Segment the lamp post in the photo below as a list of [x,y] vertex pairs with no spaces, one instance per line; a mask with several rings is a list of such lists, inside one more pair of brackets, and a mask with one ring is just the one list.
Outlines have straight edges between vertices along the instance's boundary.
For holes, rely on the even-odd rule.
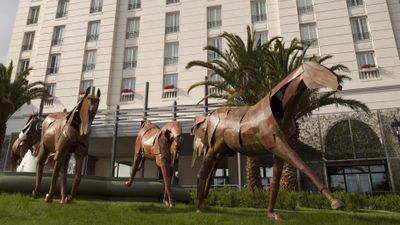
[[391,124],[392,129],[394,134],[395,134],[398,139],[399,143],[400,141],[400,122],[394,115],[394,120]]

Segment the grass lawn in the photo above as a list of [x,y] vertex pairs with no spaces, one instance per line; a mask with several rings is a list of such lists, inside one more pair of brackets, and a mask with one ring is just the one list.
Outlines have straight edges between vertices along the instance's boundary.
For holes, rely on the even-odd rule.
[[230,224],[234,225],[247,224],[251,225],[262,224],[297,224],[312,225],[316,224],[321,225],[378,225],[389,224],[400,225],[400,213],[389,212],[385,211],[365,211],[351,212],[327,210],[300,209],[293,211],[277,211],[282,215],[285,220],[276,222],[270,220],[265,217],[265,210],[260,209],[207,207],[204,213],[200,214],[195,213],[195,209],[193,205],[178,204],[175,208],[171,209],[165,208],[163,204],[159,203],[123,202],[94,201],[82,200],[78,200],[69,205],[62,205],[56,200],[51,204],[44,203],[43,198],[34,200],[28,196],[20,195],[0,194],[0,225],[13,224],[41,224],[109,224],[116,225],[123,224],[158,225],[162,224],[187,225],[191,224],[196,225],[211,225],[216,224],[221,225]]

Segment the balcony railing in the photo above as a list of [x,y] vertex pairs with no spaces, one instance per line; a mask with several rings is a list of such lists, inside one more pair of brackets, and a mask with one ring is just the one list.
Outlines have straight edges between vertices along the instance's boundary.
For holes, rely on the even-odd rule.
[[128,10],[137,9],[141,8],[141,2],[137,2],[135,3],[129,3],[128,6]]
[[21,50],[24,51],[28,51],[32,49],[33,45],[31,44],[27,44],[29,45],[22,45]]
[[372,80],[379,79],[380,77],[379,69],[376,67],[371,67],[369,68],[364,68],[360,69],[360,71],[359,76],[360,80]]
[[178,57],[165,57],[165,65],[173,65],[178,63]]
[[36,24],[38,20],[38,17],[34,17],[36,18],[28,18],[27,21],[27,25],[34,24]]
[[169,33],[174,33],[179,32],[179,26],[170,26],[166,27],[166,31],[167,35]]
[[47,74],[57,74],[59,69],[58,67],[51,67],[47,68]]
[[131,93],[121,93],[120,100],[120,102],[127,102],[134,101],[134,92],[129,92]]
[[139,36],[139,31],[129,31],[127,32],[126,33],[126,37],[127,39],[136,38]]
[[65,17],[68,15],[68,11],[60,11],[56,13],[56,18],[60,18]]
[[314,10],[313,5],[306,5],[308,6],[304,6],[298,7],[298,12],[300,15],[311,14],[315,11]]
[[177,0],[167,0],[166,3],[167,4],[179,3],[181,1]]
[[63,39],[61,38],[57,39],[53,39],[52,42],[52,46],[62,45],[63,41]]
[[84,64],[83,67],[83,71],[90,71],[95,69],[95,64]]
[[207,23],[207,27],[209,28],[220,27],[222,25],[222,21],[220,20],[216,20],[214,21],[208,21]]
[[53,105],[54,101],[54,98],[53,97],[49,97],[46,99],[44,99],[44,103],[43,101],[44,106],[49,106]]
[[177,96],[177,89],[175,88],[165,89],[164,87],[163,91],[162,98],[166,99],[171,98],[176,98]]
[[123,69],[131,69],[136,67],[137,65],[137,61],[126,61],[128,62],[124,62]]
[[370,39],[370,35],[369,32],[365,32],[361,33],[353,33],[353,40],[356,41],[368,40]]
[[221,95],[223,92],[224,91],[220,89],[215,87],[209,87],[208,90],[208,94],[212,94]]
[[348,7],[353,7],[362,6],[363,4],[363,0],[347,0],[347,3]]
[[302,43],[306,45],[309,45],[311,47],[318,47],[319,43],[318,45],[318,39],[316,38],[312,39],[308,39],[302,40]]
[[88,42],[93,41],[97,41],[99,36],[98,34],[91,34],[87,35],[87,40]]
[[90,13],[92,13],[101,12],[102,10],[102,6],[92,6],[90,9]]
[[254,22],[258,22],[265,21],[266,19],[266,14],[259,14],[257,15],[252,15],[252,20],[253,24]]

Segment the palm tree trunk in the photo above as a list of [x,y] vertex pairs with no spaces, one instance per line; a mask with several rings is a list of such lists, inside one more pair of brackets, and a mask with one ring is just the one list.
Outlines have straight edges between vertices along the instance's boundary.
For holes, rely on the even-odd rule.
[[287,163],[285,163],[283,169],[282,176],[280,184],[280,189],[286,191],[296,191],[298,190],[297,175],[297,170],[291,165]]
[[257,189],[261,189],[262,187],[262,185],[260,171],[258,159],[257,157],[246,157],[246,163],[247,187],[248,191],[252,192]]
[[5,137],[7,126],[6,122],[0,121],[0,158],[2,154],[3,144]]

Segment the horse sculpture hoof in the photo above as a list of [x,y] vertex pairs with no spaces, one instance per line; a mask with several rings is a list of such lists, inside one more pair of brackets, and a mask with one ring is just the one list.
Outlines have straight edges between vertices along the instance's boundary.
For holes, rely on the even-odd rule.
[[202,213],[202,210],[198,209],[197,208],[196,213]]
[[32,197],[35,199],[39,198],[38,197],[38,192],[34,190],[32,192]]
[[332,201],[331,204],[331,208],[334,209],[340,209],[345,207],[345,206],[344,202],[340,201],[342,200],[336,199]]
[[124,183],[126,184],[125,185],[126,187],[130,187],[132,184],[133,183],[128,181]]
[[51,203],[53,200],[53,198],[48,194],[46,194],[45,201],[47,203]]
[[267,217],[273,220],[282,220],[282,217],[278,214],[275,212],[267,212]]

